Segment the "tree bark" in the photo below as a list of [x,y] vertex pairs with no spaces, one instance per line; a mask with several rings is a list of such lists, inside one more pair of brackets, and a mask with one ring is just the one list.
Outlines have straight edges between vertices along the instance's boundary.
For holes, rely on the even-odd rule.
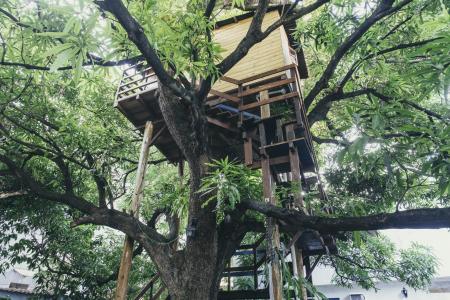
[[210,160],[207,145],[206,120],[199,101],[188,103],[175,95],[167,88],[160,84],[159,105],[168,129],[188,164],[190,173],[190,193],[188,217],[188,225],[186,246],[184,250],[178,251],[175,260],[176,270],[160,270],[164,272],[172,272],[171,276],[163,276],[164,278],[171,277],[166,283],[173,299],[216,299],[218,290],[218,280],[214,279],[222,272],[217,268],[218,250],[218,239],[216,219],[213,204],[203,207],[204,197],[196,191],[200,189],[201,181],[207,171],[207,164]]

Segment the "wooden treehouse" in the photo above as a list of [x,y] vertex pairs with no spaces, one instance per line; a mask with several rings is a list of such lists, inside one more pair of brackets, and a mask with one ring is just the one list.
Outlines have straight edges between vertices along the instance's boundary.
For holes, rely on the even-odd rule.
[[[301,92],[301,80],[307,77],[306,65],[302,52],[288,34],[296,24],[289,24],[274,31],[262,42],[254,46],[244,58],[218,81],[213,86],[206,101],[210,149],[217,155],[240,161],[250,168],[261,169],[264,183],[264,201],[277,204],[272,192],[278,187],[296,185],[299,191],[287,193],[283,198],[282,205],[306,211],[303,201],[303,195],[313,190],[325,199],[317,168],[312,141]],[[177,163],[183,159],[181,153],[166,127],[157,100],[158,81],[151,67],[143,61],[125,70],[118,89],[114,106],[120,110],[137,129],[143,130],[147,121],[152,121],[155,133],[152,142],[170,162]],[[273,254],[282,248],[278,231],[277,226],[269,221],[268,234],[264,237],[270,237],[262,248],[262,240],[252,245],[242,245],[235,255],[254,255],[254,265],[247,267],[234,266],[230,263],[223,275],[226,284],[219,295],[219,299],[281,299],[280,291],[283,285],[278,264]],[[290,241],[281,241],[288,245],[287,254],[291,253],[293,274],[311,279],[311,273],[314,266],[310,266],[309,257],[336,251],[334,239],[330,236],[319,236],[312,232],[303,232]],[[225,50],[224,57],[233,50],[246,33],[251,21],[251,13],[218,22],[213,37]],[[252,290],[232,290],[231,277],[251,276],[255,282]],[[263,29],[271,24],[279,18],[279,10],[272,10],[266,14],[263,23]],[[263,267],[266,263],[272,272],[267,288],[262,283]]]

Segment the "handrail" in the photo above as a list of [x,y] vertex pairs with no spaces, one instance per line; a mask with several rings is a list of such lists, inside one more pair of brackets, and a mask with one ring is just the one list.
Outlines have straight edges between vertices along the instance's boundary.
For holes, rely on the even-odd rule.
[[154,275],[146,285],[142,288],[138,294],[134,299],[135,300],[140,300],[145,294],[148,290],[152,288],[155,282],[159,277],[159,275],[157,274],[155,275]]

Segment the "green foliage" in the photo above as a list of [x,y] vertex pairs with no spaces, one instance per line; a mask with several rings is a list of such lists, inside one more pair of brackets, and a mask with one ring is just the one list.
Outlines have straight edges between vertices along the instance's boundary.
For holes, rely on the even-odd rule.
[[[324,97],[340,89],[345,92],[369,88],[389,97],[385,100],[371,94],[333,102],[326,121],[315,123],[313,134],[344,141],[345,146],[334,147],[316,146],[319,161],[326,169],[325,180],[329,202],[336,216],[358,216],[410,208],[448,206],[450,191],[449,67],[449,27],[448,2],[418,0],[373,26],[347,53],[339,64],[326,89],[321,92],[311,108]],[[98,205],[101,189],[91,175],[98,175],[108,183],[104,189],[106,201],[117,209],[128,208],[131,199],[134,173],[141,138],[112,106],[120,69],[82,66],[87,63],[129,58],[140,54],[124,30],[110,14],[100,12],[93,1],[64,2],[48,1],[0,0],[0,7],[17,18],[18,22],[0,13],[0,61],[50,68],[50,72],[28,71],[23,68],[2,66],[0,70],[0,153],[13,159],[48,190],[66,193],[65,178],[58,165],[62,157],[72,181],[73,193]],[[117,267],[122,240],[109,231],[89,226],[69,229],[70,222],[80,216],[79,212],[27,195],[1,201],[1,270],[19,262],[37,270],[39,290],[46,293],[70,295],[74,298],[100,299],[111,298],[114,281],[99,284],[97,280],[107,278]],[[215,79],[220,75],[214,64],[220,60],[223,48],[208,39],[217,19],[207,20],[203,14],[205,1],[197,0],[124,1],[132,15],[142,24],[145,33],[166,66],[174,64],[177,76],[183,74],[195,82],[210,76]],[[367,288],[373,287],[375,280],[400,279],[415,288],[424,288],[436,270],[436,262],[425,247],[417,245],[398,252],[386,238],[360,232],[349,235],[348,240],[339,242],[339,258],[329,258],[326,262],[338,271],[337,282],[346,285],[354,281]],[[369,13],[375,2],[336,0],[320,9],[309,18],[299,22],[294,36],[301,42],[306,55],[310,77],[305,83],[305,96],[321,75],[334,52]],[[244,199],[262,199],[260,174],[234,162],[224,159],[213,162],[200,190],[205,200],[204,205],[214,204],[220,221]],[[150,167],[146,178],[149,183],[144,192],[142,218],[148,220],[157,208],[169,208],[185,222],[189,201],[188,178],[179,179],[175,167],[163,164]],[[131,295],[155,270],[146,256],[138,257],[131,278]],[[22,184],[5,172],[5,166],[0,164],[0,193],[22,191]],[[323,214],[323,204],[313,192],[305,200],[316,215]],[[376,53],[391,47],[430,39],[435,39],[420,46],[401,49],[381,55]],[[290,286],[297,289],[302,285],[314,292],[307,282],[287,280]],[[358,66],[347,83],[341,87],[343,75],[354,66]],[[233,7],[242,7],[244,0],[233,0]],[[218,17],[237,14],[235,9]],[[155,152],[150,159],[160,159],[161,155]],[[73,71],[56,70],[73,66]],[[442,117],[431,116],[427,110]],[[278,193],[296,192],[289,189]]]
[[323,300],[329,299],[324,295],[307,280],[302,277],[297,277],[292,274],[285,258],[283,255],[279,255],[283,277],[283,281],[287,283],[283,291],[284,296],[286,299],[290,299],[295,296],[302,300],[307,300],[302,297],[302,290],[304,289],[311,295],[312,299]]
[[[35,271],[35,278],[37,285],[35,292],[50,295],[64,295],[76,299],[110,299],[114,294],[116,274],[122,249],[123,238],[110,230],[98,230],[93,226],[85,226],[71,229],[69,225],[70,220],[66,217],[77,214],[72,210],[45,202],[36,203],[29,196],[11,201],[1,201],[0,206],[0,229],[2,233],[0,237],[0,272],[15,266],[20,265]],[[151,275],[154,269],[148,258],[144,256],[136,257],[130,280],[131,292],[136,291]]]
[[395,279],[404,282],[415,289],[426,289],[431,283],[433,277],[437,270],[437,262],[430,249],[424,246],[413,243],[410,248],[397,251],[392,241],[391,241],[381,234],[362,232],[355,233],[346,241],[338,241],[338,245],[339,251],[338,255],[325,258],[323,264],[332,266],[337,271],[334,280],[337,284],[349,287],[355,283],[367,289],[374,288],[377,282],[386,282]]
[[216,211],[218,212],[218,218],[223,219],[225,212],[233,210],[240,201],[248,199],[251,200],[261,199],[261,177],[259,173],[235,162],[229,161],[227,157],[221,160],[215,160],[209,165],[210,171],[202,180],[202,186],[198,192],[207,197],[202,206],[205,206],[212,202],[215,202]]

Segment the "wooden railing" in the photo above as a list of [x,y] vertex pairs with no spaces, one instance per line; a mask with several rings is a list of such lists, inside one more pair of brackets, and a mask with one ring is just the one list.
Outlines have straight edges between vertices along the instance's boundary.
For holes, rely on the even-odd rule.
[[[159,275],[160,274],[155,274],[150,280],[140,291],[136,297],[135,296],[134,300],[138,300],[143,299],[144,296],[147,295],[146,299],[153,300],[158,300],[163,293],[166,289],[165,285],[161,282]],[[159,286],[157,289],[157,284],[159,281]]]
[[151,67],[150,67],[143,61],[142,61],[124,70],[122,78],[117,91],[116,97],[116,101],[122,100],[126,98],[135,97],[140,94],[148,90],[152,90],[157,88],[158,84],[156,75]]

